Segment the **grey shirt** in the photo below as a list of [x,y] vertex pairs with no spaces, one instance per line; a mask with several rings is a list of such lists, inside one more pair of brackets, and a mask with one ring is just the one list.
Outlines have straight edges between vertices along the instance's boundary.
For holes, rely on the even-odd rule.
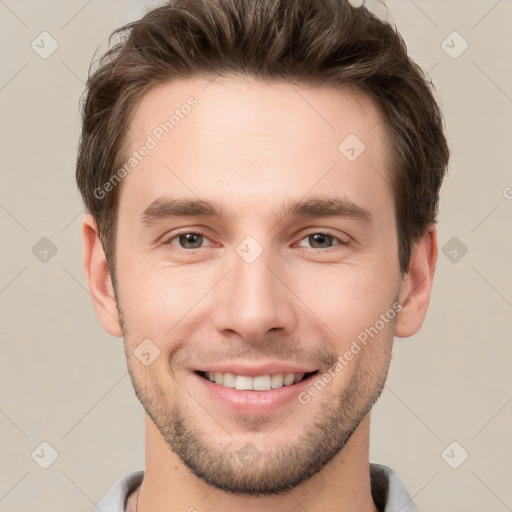
[[[370,470],[372,497],[379,511],[380,512],[418,512],[410,496],[396,473],[390,468],[386,466],[374,463],[370,463]],[[144,475],[143,469],[130,473],[117,481],[107,494],[98,505],[91,510],[91,512],[131,512],[135,510],[133,502],[133,498],[128,502],[129,495],[136,491],[143,479]]]

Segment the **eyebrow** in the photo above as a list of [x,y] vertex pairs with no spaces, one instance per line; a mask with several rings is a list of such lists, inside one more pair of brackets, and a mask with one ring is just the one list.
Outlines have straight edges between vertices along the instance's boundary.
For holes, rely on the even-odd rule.
[[[142,226],[148,227],[160,220],[176,217],[211,217],[226,220],[229,216],[225,209],[215,202],[197,199],[188,199],[166,196],[162,196],[153,201],[142,213],[140,220]],[[369,210],[347,199],[339,198],[325,198],[317,197],[305,201],[301,200],[295,201],[291,200],[282,205],[280,212],[274,214],[281,218],[289,216],[320,217],[334,216],[354,219],[370,226],[374,220],[373,216]]]

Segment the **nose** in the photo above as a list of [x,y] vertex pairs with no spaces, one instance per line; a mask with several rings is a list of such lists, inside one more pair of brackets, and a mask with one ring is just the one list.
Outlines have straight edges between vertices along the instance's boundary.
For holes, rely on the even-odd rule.
[[265,250],[255,261],[249,262],[245,261],[235,250],[232,259],[233,264],[230,271],[213,290],[213,322],[216,329],[223,334],[235,332],[248,342],[255,343],[268,337],[269,331],[276,331],[283,335],[290,335],[294,330],[297,323],[297,313],[293,292],[287,286],[289,274],[278,259]]

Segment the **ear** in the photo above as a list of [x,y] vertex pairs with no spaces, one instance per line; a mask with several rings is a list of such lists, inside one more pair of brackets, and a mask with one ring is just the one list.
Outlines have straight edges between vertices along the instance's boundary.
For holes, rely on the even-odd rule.
[[427,312],[438,255],[437,233],[435,225],[431,225],[428,232],[414,245],[411,255],[408,273],[403,276],[402,280],[399,300],[402,308],[397,316],[395,327],[395,336],[405,338],[413,335],[421,328]]
[[105,331],[113,336],[122,337],[122,332],[116,306],[116,301],[109,268],[98,233],[96,221],[92,215],[87,214],[84,219],[82,225],[83,261],[83,268],[94,307],[102,325]]

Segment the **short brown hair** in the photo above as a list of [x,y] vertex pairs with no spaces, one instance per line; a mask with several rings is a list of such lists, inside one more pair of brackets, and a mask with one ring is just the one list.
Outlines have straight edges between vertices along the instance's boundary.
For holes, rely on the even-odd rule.
[[89,75],[82,111],[83,124],[76,169],[76,180],[87,210],[95,217],[103,247],[114,281],[117,211],[120,183],[101,198],[95,192],[105,184],[123,164],[126,135],[130,120],[141,98],[150,87],[170,80],[198,76],[238,74],[264,80],[310,85],[355,88],[371,98],[385,119],[391,157],[391,182],[396,210],[396,219],[400,272],[407,273],[413,244],[437,221],[439,193],[449,159],[449,151],[443,131],[442,116],[432,93],[433,84],[418,66],[408,57],[405,43],[392,24],[380,20],[363,6],[356,8],[346,0],[171,0],[165,5],[148,12],[143,18],[118,29],[111,34],[122,39],[106,52],[95,72]]

